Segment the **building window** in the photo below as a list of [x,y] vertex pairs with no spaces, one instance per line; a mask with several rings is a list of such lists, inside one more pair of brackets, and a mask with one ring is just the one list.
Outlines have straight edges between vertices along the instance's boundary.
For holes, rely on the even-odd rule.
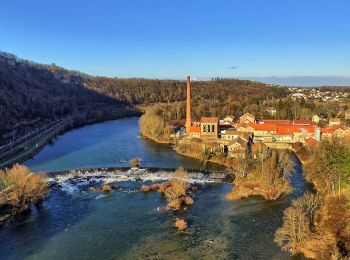
[[212,131],[214,134],[215,130],[215,125],[212,125]]
[[204,133],[206,133],[206,126],[204,124],[202,128]]
[[210,125],[208,125],[208,133],[210,133]]

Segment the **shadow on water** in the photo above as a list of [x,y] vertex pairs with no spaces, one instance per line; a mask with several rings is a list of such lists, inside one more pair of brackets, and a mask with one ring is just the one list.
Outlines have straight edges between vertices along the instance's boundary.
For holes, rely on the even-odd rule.
[[28,256],[35,254],[37,250],[45,245],[49,239],[58,233],[67,231],[69,227],[75,225],[94,210],[94,206],[90,202],[91,198],[85,197],[72,196],[68,195],[64,192],[57,189],[52,189],[49,197],[39,208],[33,207],[29,213],[21,215],[12,221],[5,224],[0,231],[0,243],[1,259],[23,259]]
[[204,168],[221,169],[225,168],[214,164],[209,164],[205,166],[198,160],[178,155],[168,144],[158,144],[146,139],[139,138],[138,117],[133,118],[128,118],[90,125],[70,131],[56,139],[54,144],[46,147],[37,155],[32,159],[24,163],[35,171],[57,171],[75,168],[114,167],[129,165],[129,160],[134,157],[140,157],[142,161],[141,164],[146,167],[157,167],[174,168],[182,166],[191,169],[202,169]]

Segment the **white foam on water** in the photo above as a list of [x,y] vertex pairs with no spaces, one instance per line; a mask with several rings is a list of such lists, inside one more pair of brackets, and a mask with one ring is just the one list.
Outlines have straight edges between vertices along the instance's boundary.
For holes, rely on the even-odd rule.
[[63,191],[67,193],[68,194],[72,195],[78,193],[80,189],[76,186],[69,183],[63,182],[64,183],[60,183],[61,189]]
[[96,200],[101,199],[108,196],[108,195],[101,194],[99,195],[94,199]]
[[[160,170],[157,172],[149,172],[145,169],[130,169],[126,171],[116,170],[112,172],[103,169],[99,170],[73,170],[66,174],[62,175],[58,175],[53,178],[50,178],[50,180],[55,182],[61,186],[61,190],[66,192],[69,194],[73,194],[79,192],[84,187],[98,183],[99,185],[113,183],[129,181],[135,181],[137,180],[155,182],[166,181],[170,179],[174,176],[174,171],[170,171]],[[207,174],[199,173],[188,173],[189,177],[188,182],[194,184],[198,184],[213,183],[218,182],[214,180],[215,176],[211,177]]]

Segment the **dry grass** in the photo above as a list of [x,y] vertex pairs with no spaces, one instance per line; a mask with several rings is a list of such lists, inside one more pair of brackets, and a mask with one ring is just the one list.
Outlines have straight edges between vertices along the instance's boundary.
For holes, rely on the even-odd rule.
[[27,209],[32,203],[36,203],[42,200],[45,196],[48,191],[49,187],[46,181],[46,175],[42,173],[38,174],[33,173],[25,166],[20,165],[16,164],[11,168],[0,172],[0,206],[8,205],[13,208],[15,212],[20,212]]
[[350,233],[349,226],[350,222],[349,195],[343,192],[340,196],[335,196],[329,195],[324,198],[318,197],[312,194],[307,194],[293,202],[292,207],[286,209],[284,213],[284,222],[282,227],[278,229],[275,235],[275,242],[285,250],[290,252],[294,255],[301,253],[309,258],[316,259],[345,259],[350,253]]
[[110,185],[106,184],[102,186],[102,191],[105,192],[110,192],[112,188]]
[[185,195],[190,194],[196,191],[196,187],[190,186],[187,185],[188,178],[187,173],[183,168],[177,169],[173,178],[169,182],[157,183],[149,186],[145,185],[141,186],[140,190],[144,192],[157,191],[161,192],[168,201],[166,208],[168,210],[180,210],[181,208],[185,210],[195,202],[192,197]]
[[140,189],[142,192],[147,192],[151,191],[151,190],[150,186],[144,185],[142,185]]
[[189,197],[190,196],[186,196],[182,198],[183,203],[186,205],[192,205],[194,202],[193,198]]
[[229,200],[238,200],[250,197],[251,196],[260,196],[267,200],[276,200],[280,198],[284,194],[289,194],[292,190],[290,184],[286,181],[281,181],[273,186],[267,185],[261,178],[254,180],[244,180],[246,181],[237,180],[235,181],[231,192],[225,195],[225,198]]
[[133,157],[130,161],[130,166],[134,168],[138,168],[140,165],[140,158],[136,157],[134,159]]
[[179,231],[184,231],[188,226],[187,221],[181,218],[176,218],[175,225],[175,226],[178,230]]
[[185,209],[189,208],[187,207],[191,205],[194,203],[193,197],[192,199],[190,196],[181,196],[181,197],[171,200],[168,202],[167,207],[172,210],[180,210],[181,208]]
[[175,173],[175,176],[171,179],[170,183],[170,187],[167,188],[164,193],[165,197],[171,200],[174,199],[178,198],[181,196],[185,195],[186,193],[188,179],[187,172],[183,169],[185,168],[178,168]]
[[165,182],[161,183],[157,183],[149,186],[145,185],[142,185],[140,189],[140,190],[144,192],[153,191],[158,191],[162,193],[165,193],[166,189],[170,187],[170,183],[168,182]]
[[230,200],[237,200],[251,196],[261,196],[267,200],[278,200],[283,194],[287,194],[291,192],[292,188],[288,180],[288,176],[293,166],[287,153],[278,153],[274,151],[273,152],[269,152],[261,159],[250,162],[248,166],[246,161],[242,163],[242,169],[238,173],[234,182],[232,191],[225,197]]
[[182,200],[179,198],[175,199],[174,199],[168,202],[167,207],[172,210],[178,210],[180,209],[182,204]]

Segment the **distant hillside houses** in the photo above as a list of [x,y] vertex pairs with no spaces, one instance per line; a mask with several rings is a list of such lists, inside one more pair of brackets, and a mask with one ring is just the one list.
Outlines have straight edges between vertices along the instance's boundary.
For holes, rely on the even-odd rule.
[[302,98],[306,100],[331,101],[344,101],[350,97],[349,93],[343,90],[331,91],[325,89],[319,88],[305,88],[289,87],[288,90],[290,92],[290,96],[292,100],[300,99]]
[[291,148],[292,144],[300,142],[313,149],[319,141],[329,139],[350,137],[350,128],[340,125],[341,120],[337,118],[329,120],[329,126],[325,127],[320,127],[318,123],[320,119],[316,114],[309,120],[300,119],[296,120],[264,119],[260,120],[250,113],[245,113],[236,120],[232,117],[228,116],[221,120],[216,117],[205,117],[201,118],[200,124],[191,126],[187,133],[187,138],[196,138],[206,142],[214,142],[222,147],[222,151],[233,157],[244,157],[247,149],[254,143],[264,143],[266,146],[276,148]]

